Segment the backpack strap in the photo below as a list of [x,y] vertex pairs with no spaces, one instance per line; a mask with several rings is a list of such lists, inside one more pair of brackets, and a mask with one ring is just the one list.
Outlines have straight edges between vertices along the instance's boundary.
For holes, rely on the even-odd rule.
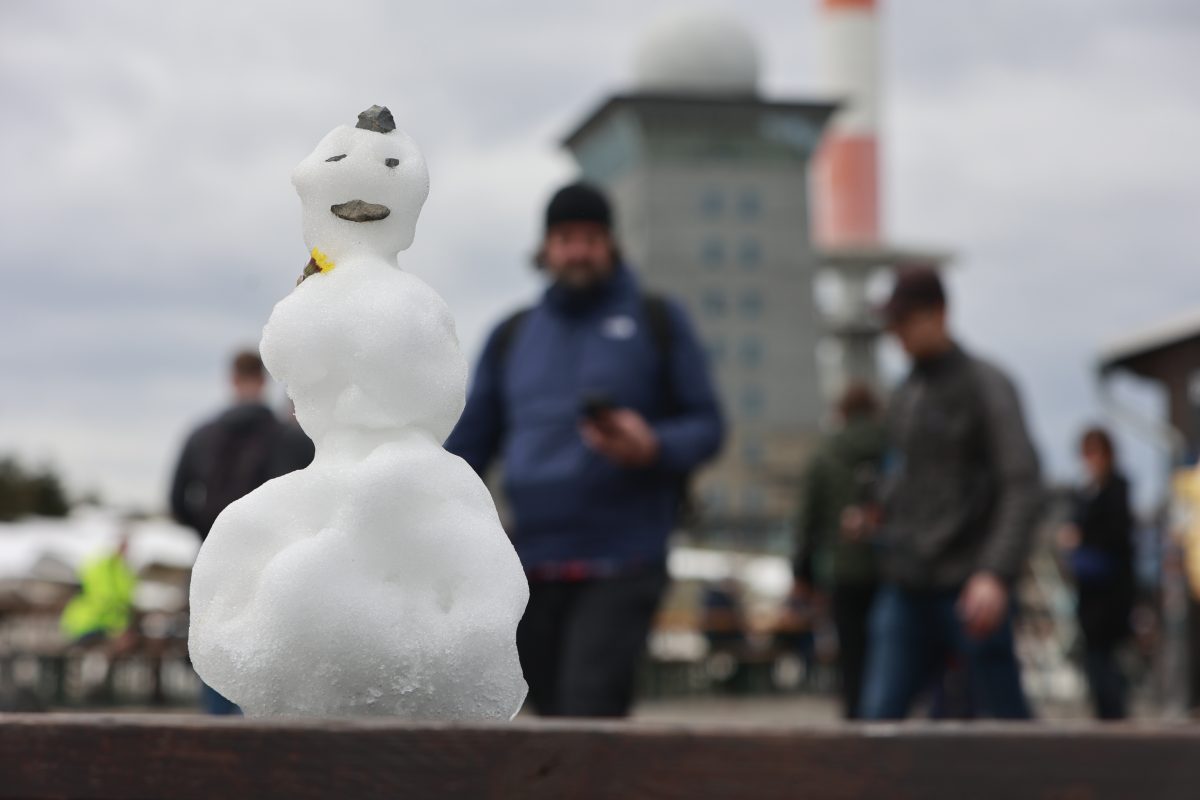
[[659,386],[664,398],[664,405],[668,414],[672,414],[678,411],[679,403],[671,373],[671,362],[674,346],[669,304],[663,296],[647,292],[642,298],[643,312],[646,319],[651,337],[660,360]]
[[503,369],[509,352],[520,328],[532,309],[524,308],[513,313],[501,323],[497,329],[495,343],[495,357],[501,369]]
[[[682,408],[672,372],[672,359],[675,346],[669,302],[663,296],[646,292],[642,297],[643,311],[649,331],[659,358],[660,366],[658,380],[663,399],[663,406],[667,416],[677,415]],[[677,506],[677,523],[690,527],[697,522],[700,512],[692,490],[692,472],[687,472],[678,476],[675,486]]]

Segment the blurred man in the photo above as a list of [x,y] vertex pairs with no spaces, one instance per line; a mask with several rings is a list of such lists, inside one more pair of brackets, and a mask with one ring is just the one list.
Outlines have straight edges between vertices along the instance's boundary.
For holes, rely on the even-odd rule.
[[837,631],[843,710],[848,719],[858,718],[863,675],[865,669],[868,639],[868,620],[877,589],[878,574],[874,546],[866,535],[866,526],[852,517],[873,501],[886,444],[886,434],[879,416],[879,404],[872,390],[861,384],[850,384],[836,406],[839,428],[820,443],[806,471],[797,526],[800,541],[794,565],[796,599],[809,600],[816,594],[831,600],[834,625]]
[[862,713],[869,720],[906,717],[915,698],[950,658],[964,663],[973,710],[984,717],[1025,718],[1030,715],[1015,656],[1012,631],[1013,587],[1024,564],[1041,503],[1038,460],[1025,426],[1016,390],[1001,370],[964,352],[951,337],[947,325],[945,291],[936,270],[914,269],[899,273],[892,296],[884,310],[889,329],[912,360],[913,368],[894,396],[889,411],[889,453],[885,460],[885,487],[881,545],[885,582],[874,605]]
[[103,654],[104,666],[98,682],[86,692],[89,702],[108,704],[113,703],[112,678],[115,660],[134,652],[141,642],[139,622],[134,603],[138,580],[127,560],[130,536],[126,522],[122,522],[115,549],[90,555],[81,565],[78,574],[80,591],[65,607],[60,618],[60,629],[71,642],[72,647]]
[[641,291],[631,270],[621,260],[613,238],[610,206],[604,196],[588,185],[574,184],[560,190],[549,204],[538,265],[551,281],[539,304],[504,321],[488,338],[460,422],[445,444],[481,474],[500,455],[512,519],[510,534],[530,580],[531,597],[518,631],[518,648],[534,708],[542,715],[622,716],[632,704],[634,673],[667,578],[665,565],[667,538],[675,524],[687,475],[717,452],[722,435],[722,421],[699,344],[681,307]]
[[131,629],[134,613],[133,599],[138,580],[126,561],[129,534],[122,532],[115,550],[90,557],[82,564],[79,573],[80,593],[71,600],[64,609],[60,621],[61,630],[75,643],[87,645],[111,640],[117,642],[116,651],[126,650],[136,635]]
[[[245,351],[236,354],[231,366],[232,405],[214,419],[198,427],[187,439],[176,466],[170,492],[171,513],[179,523],[192,528],[204,539],[218,516],[225,507],[271,479],[306,466],[313,459],[313,446],[294,421],[283,423],[265,402],[266,370],[257,352]],[[206,710],[215,714],[236,713],[236,706],[205,685],[203,700]]]

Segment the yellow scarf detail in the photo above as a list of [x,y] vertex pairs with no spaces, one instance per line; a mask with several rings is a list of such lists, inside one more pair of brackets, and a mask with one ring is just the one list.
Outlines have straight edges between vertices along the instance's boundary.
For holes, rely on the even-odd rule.
[[311,252],[311,257],[321,272],[327,272],[332,270],[335,266],[334,262],[319,249],[314,247]]

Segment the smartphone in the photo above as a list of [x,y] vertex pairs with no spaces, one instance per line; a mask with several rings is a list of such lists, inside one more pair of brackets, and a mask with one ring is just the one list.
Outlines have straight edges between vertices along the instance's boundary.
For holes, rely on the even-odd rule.
[[582,416],[592,421],[596,421],[618,408],[610,395],[599,393],[584,395],[581,401],[580,412]]

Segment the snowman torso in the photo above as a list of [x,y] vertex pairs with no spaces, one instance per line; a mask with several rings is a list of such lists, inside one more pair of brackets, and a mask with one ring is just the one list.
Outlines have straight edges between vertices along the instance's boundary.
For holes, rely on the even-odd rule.
[[263,332],[261,349],[265,364],[273,376],[285,383],[296,405],[297,419],[315,441],[331,432],[361,430],[387,431],[414,427],[427,432],[440,443],[447,437],[463,408],[468,369],[458,345],[453,318],[443,299],[421,280],[377,258],[369,256],[348,259],[329,272],[306,280],[276,306]]

